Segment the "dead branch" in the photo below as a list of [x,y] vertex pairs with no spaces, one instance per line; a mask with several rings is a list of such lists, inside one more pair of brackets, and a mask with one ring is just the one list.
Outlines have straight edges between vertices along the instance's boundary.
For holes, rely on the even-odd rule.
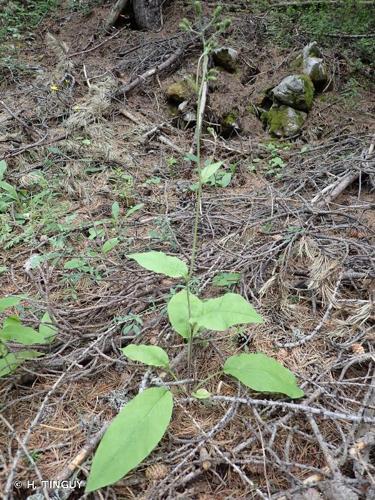
[[194,42],[189,42],[184,46],[180,48],[169,56],[163,63],[148,70],[125,85],[121,86],[115,93],[115,97],[119,98],[125,94],[125,95],[131,91],[136,87],[144,82],[152,76],[165,70],[172,66],[174,64],[181,61],[182,57],[186,51],[194,45]]

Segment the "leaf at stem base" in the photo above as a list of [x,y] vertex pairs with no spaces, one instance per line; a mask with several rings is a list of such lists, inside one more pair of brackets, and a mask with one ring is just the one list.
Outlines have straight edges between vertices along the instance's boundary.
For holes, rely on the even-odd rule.
[[169,424],[172,415],[173,405],[172,393],[164,388],[158,387],[147,389],[139,394],[126,405],[114,419],[105,433],[94,456],[86,487],[86,494],[117,482],[146,458],[161,440]]
[[298,386],[294,374],[274,359],[261,353],[255,354],[242,354],[229,357],[226,361],[224,367],[224,373],[231,375],[248,387],[258,392],[275,393],[285,394],[291,398],[300,398],[305,394]]
[[166,276],[174,278],[186,278],[188,274],[188,268],[185,262],[176,257],[167,255],[163,252],[152,251],[148,252],[128,254],[128,258],[136,261],[139,265],[148,270],[165,275]]

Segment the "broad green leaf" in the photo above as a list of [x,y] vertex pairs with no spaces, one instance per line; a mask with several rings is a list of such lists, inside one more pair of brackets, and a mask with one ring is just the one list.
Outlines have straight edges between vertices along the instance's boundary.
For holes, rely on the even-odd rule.
[[207,183],[207,182],[219,169],[223,164],[223,162],[221,161],[216,163],[210,164],[202,169],[200,174],[202,183]]
[[69,260],[64,264],[64,269],[69,269],[67,270],[74,269],[79,269],[85,266],[85,261],[82,259],[78,258],[74,258]]
[[237,284],[240,280],[241,278],[241,274],[239,273],[229,273],[223,272],[216,275],[213,280],[212,283],[215,287],[225,287]]
[[120,206],[118,202],[116,200],[112,205],[111,209],[112,217],[117,221],[119,217],[120,211]]
[[5,160],[1,160],[0,163],[0,180],[2,180],[5,172],[6,172],[7,168],[7,162],[6,164]]
[[3,377],[13,372],[20,365],[25,361],[33,359],[37,357],[43,356],[43,353],[33,350],[27,350],[14,353],[9,353],[5,356],[0,358],[0,377]]
[[163,252],[151,251],[150,252],[129,254],[128,258],[135,260],[139,265],[148,270],[168,276],[173,278],[184,277],[188,276],[188,267],[183,261],[176,257],[167,255]]
[[18,194],[15,188],[10,184],[4,181],[0,181],[0,188],[1,188],[8,193],[8,194],[14,201],[18,201],[19,199]]
[[2,331],[0,329],[0,339],[4,341],[11,341],[19,343],[24,345],[43,344],[45,343],[45,337],[39,332],[29,327],[23,326],[19,318],[15,317],[9,317],[4,320]]
[[164,388],[159,387],[146,389],[127,404],[114,419],[105,433],[94,456],[86,487],[86,493],[91,492],[117,482],[146,458],[162,439],[171,419],[173,407],[173,398],[172,393]]
[[145,364],[149,366],[155,366],[160,367],[169,368],[169,359],[167,353],[161,348],[157,346],[141,345],[131,344],[120,350],[122,350],[123,355],[134,361],[138,361]]
[[187,289],[185,289],[172,296],[168,304],[167,309],[169,320],[174,330],[187,340],[190,336],[191,325],[194,325],[196,318],[201,316],[203,309],[203,302],[196,296],[191,293],[189,295],[191,314],[191,323],[189,323],[189,310]]
[[10,296],[0,299],[0,313],[9,308],[13,307],[17,305],[23,300],[25,299],[25,297],[19,296]]
[[44,340],[43,344],[44,343],[50,343],[53,341],[57,334],[57,329],[52,323],[51,317],[50,316],[48,312],[46,312],[43,316],[41,320],[41,322],[39,326],[39,333],[43,336]]
[[102,249],[103,253],[108,253],[114,248],[118,245],[119,241],[120,241],[119,238],[112,238],[108,240],[103,244]]
[[207,399],[211,397],[211,393],[205,389],[203,388],[202,388],[192,393],[192,396],[196,398],[201,400],[203,399]]
[[201,327],[211,330],[218,331],[224,331],[235,325],[253,323],[262,323],[263,319],[255,310],[240,294],[228,293],[218,298],[204,300],[202,313],[197,318],[197,324]]
[[144,203],[140,203],[142,204],[138,204],[132,207],[128,210],[127,211],[125,216],[128,217],[130,216],[144,207]]
[[255,354],[242,354],[229,357],[226,361],[224,367],[224,373],[231,375],[236,378],[248,387],[258,392],[277,393],[285,394],[291,398],[300,398],[305,394],[298,386],[294,374],[274,359],[261,353]]

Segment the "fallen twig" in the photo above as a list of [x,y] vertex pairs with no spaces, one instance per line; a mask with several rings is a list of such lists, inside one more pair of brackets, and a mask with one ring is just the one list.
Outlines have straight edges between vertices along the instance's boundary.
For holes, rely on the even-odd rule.
[[[302,404],[293,403],[271,400],[264,400],[249,398],[245,398],[226,396],[212,396],[211,400],[214,401],[238,402],[240,404],[245,404],[251,407],[252,406],[278,407],[296,411],[300,411],[308,414],[312,414],[324,417],[325,418],[335,420],[342,420],[350,422],[362,422],[371,424],[375,424],[375,417],[370,417],[359,415],[353,415],[341,412],[334,412],[324,409],[309,406]],[[192,402],[195,401],[193,397],[188,399]]]

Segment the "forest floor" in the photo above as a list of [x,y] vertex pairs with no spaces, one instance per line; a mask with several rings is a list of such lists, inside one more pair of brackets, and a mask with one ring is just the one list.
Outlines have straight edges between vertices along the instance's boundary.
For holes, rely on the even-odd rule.
[[[330,88],[317,96],[301,134],[291,141],[272,139],[250,108],[259,103],[263,92],[294,71],[292,65],[312,36],[295,25],[284,47],[281,43],[283,17],[241,1],[223,6],[233,21],[222,43],[239,51],[238,70],[233,74],[222,73],[209,91],[208,109],[239,110],[241,129],[228,137],[205,130],[201,150],[205,158],[224,161],[221,171],[204,191],[194,290],[205,298],[231,289],[247,298],[266,320],[263,324],[207,335],[194,350],[193,371],[198,381],[214,375],[203,386],[218,399],[193,402],[177,393],[172,423],[160,446],[135,470],[114,485],[88,498],[200,499],[275,498],[375,498],[374,436],[371,427],[375,418],[374,369],[374,298],[375,166],[371,145],[374,141],[374,88],[368,63],[356,53],[355,39],[318,37],[331,73]],[[194,73],[201,47],[190,48],[176,65],[147,79],[125,95],[116,94],[118,88],[165,61],[183,42],[178,22],[192,14],[188,2],[178,0],[165,9],[163,29],[152,34],[131,28],[126,17],[109,34],[102,31],[111,3],[67,2],[43,15],[33,30],[7,33],[0,52],[0,158],[7,163],[0,198],[0,276],[2,296],[26,294],[27,300],[13,309],[27,326],[37,327],[46,311],[59,331],[52,344],[37,347],[43,356],[25,363],[0,381],[0,489],[6,498],[22,498],[40,492],[40,479],[86,479],[93,452],[110,419],[157,374],[125,359],[119,350],[130,342],[160,345],[175,359],[185,346],[168,324],[165,303],[179,284],[139,268],[125,256],[133,251],[162,250],[188,261],[191,249],[196,175],[191,162],[185,159],[194,139],[194,128],[179,128],[166,100],[167,85]],[[219,372],[224,358],[238,352],[262,352],[273,357],[295,373],[306,395],[299,401],[253,393]],[[83,487],[62,492],[50,490],[47,498],[84,498]],[[326,199],[332,189],[351,174],[352,182],[333,200]],[[175,364],[179,379],[187,378],[185,361]],[[215,2],[206,2],[207,14]]]

